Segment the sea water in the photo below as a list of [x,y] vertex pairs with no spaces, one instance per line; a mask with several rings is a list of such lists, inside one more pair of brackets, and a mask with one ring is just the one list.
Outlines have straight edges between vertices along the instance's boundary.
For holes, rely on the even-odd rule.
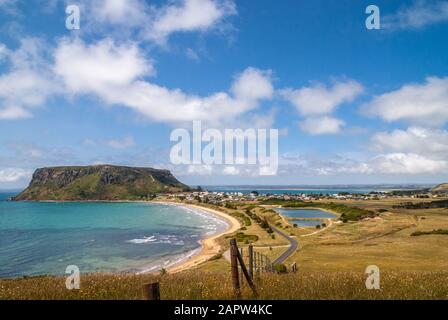
[[68,265],[77,265],[82,273],[93,272],[137,272],[154,271],[174,264],[188,258],[200,249],[199,240],[224,230],[229,226],[226,222],[201,210],[191,209],[184,206],[143,203],[63,202],[18,202],[6,201],[9,195],[1,194],[0,199],[0,278],[7,278],[48,274],[55,275],[64,274]]

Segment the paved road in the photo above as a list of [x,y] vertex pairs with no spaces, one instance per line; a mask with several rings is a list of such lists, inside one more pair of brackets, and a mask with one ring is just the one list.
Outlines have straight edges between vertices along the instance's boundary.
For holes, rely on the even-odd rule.
[[273,226],[271,226],[272,230],[276,233],[288,240],[290,244],[289,248],[279,257],[274,261],[273,262],[274,265],[284,263],[285,260],[294,253],[298,246],[298,241],[294,238],[289,236],[285,233],[277,228]]

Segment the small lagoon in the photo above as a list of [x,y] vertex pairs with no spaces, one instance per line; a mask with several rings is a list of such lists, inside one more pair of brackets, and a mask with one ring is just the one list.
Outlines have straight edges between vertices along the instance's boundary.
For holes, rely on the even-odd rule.
[[[331,213],[318,209],[292,209],[280,208],[275,210],[283,216],[288,219],[295,219],[290,221],[291,224],[296,224],[300,227],[316,227],[317,225],[321,225],[324,221],[326,219],[336,218],[337,216]],[[299,220],[301,219],[323,219],[321,220]]]

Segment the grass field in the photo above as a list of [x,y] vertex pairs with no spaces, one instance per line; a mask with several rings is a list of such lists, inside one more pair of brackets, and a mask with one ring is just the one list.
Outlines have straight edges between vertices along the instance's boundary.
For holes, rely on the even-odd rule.
[[[196,272],[191,271],[178,274],[161,276],[111,275],[92,274],[81,277],[81,290],[66,290],[64,277],[45,277],[11,280],[0,280],[0,299],[137,299],[141,299],[142,295],[141,287],[145,282],[160,281],[161,293],[161,298],[165,300],[234,299],[230,276],[230,272]],[[365,288],[366,275],[359,272],[300,272],[296,274],[287,274],[283,275],[269,274],[262,275],[257,281],[258,299],[330,299],[334,300],[347,299],[448,299],[448,272],[435,272],[431,273],[421,272],[414,273],[404,272],[381,272],[381,290],[369,290]],[[243,299],[255,299],[246,284],[243,288]]]
[[288,259],[288,263],[297,262],[299,269],[307,271],[323,270],[328,271],[362,271],[369,265],[377,265],[381,270],[396,271],[448,271],[448,236],[443,234],[427,235],[418,237],[412,236],[414,232],[443,229],[448,229],[448,209],[429,209],[419,210],[391,209],[392,205],[398,201],[367,201],[353,202],[349,204],[375,211],[383,209],[388,211],[383,212],[377,217],[356,222],[338,223],[311,237],[300,237],[301,233],[297,233],[300,246],[298,251]]

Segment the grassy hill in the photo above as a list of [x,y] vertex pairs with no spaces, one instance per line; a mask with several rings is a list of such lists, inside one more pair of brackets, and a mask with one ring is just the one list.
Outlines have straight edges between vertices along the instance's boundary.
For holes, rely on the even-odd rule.
[[174,192],[187,190],[190,188],[180,182],[167,170],[161,170],[150,168],[140,168],[106,165],[96,165],[98,166],[70,167],[57,167],[37,169],[33,175],[30,185],[13,200],[17,201],[26,200],[137,200],[150,198],[152,194],[157,193]]
[[432,192],[444,192],[448,193],[448,183],[442,183],[444,184],[440,184],[431,189]]

